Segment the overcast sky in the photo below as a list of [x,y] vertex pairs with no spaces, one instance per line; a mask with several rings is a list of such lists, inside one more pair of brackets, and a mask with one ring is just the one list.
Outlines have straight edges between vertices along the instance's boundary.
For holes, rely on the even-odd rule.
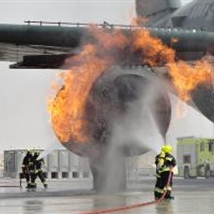
[[[0,63],[0,122],[0,151],[5,149],[24,148],[46,148],[54,142],[58,142],[52,130],[51,124],[49,122],[49,117],[46,111],[46,97],[50,92],[50,86],[54,79],[56,71],[50,70],[26,70],[20,69],[18,70],[8,69],[8,63]],[[22,1],[14,0],[2,1],[0,0],[0,22],[4,23],[21,24],[27,20],[60,21],[71,22],[102,23],[107,20],[110,23],[129,24],[131,19],[134,15],[134,1],[124,0],[126,1],[114,0],[109,1],[101,0],[91,0],[63,1],[64,0],[54,1],[41,0],[33,1]]]
[[[50,85],[54,78],[56,71],[50,70],[16,70],[8,69],[8,63],[0,63],[0,127],[0,150],[19,148],[46,148],[54,142],[58,141],[55,137],[49,122],[49,117],[46,111],[46,97],[50,91]],[[134,7],[134,0],[98,0],[56,1],[39,0],[35,1],[28,1],[9,0],[5,1],[0,1],[0,23],[16,23],[20,24],[27,20],[65,21],[75,22],[100,23],[104,21],[111,23],[126,24],[130,24],[130,17],[135,16]],[[201,116],[197,112],[193,111],[188,108],[186,115],[179,119],[173,120],[168,135],[168,141],[172,142],[178,136],[194,135],[206,137],[213,137],[213,125],[205,118]]]

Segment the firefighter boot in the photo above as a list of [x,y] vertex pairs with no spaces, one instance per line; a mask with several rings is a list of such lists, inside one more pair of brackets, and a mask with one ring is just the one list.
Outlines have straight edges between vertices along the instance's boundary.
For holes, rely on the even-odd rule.
[[28,182],[26,188],[31,188],[31,184],[32,183]]
[[172,200],[175,198],[172,196],[171,195],[171,191],[168,190],[166,193],[165,197],[163,198],[167,199]]
[[159,200],[162,196],[162,193],[156,192],[155,190],[154,194],[155,200]]

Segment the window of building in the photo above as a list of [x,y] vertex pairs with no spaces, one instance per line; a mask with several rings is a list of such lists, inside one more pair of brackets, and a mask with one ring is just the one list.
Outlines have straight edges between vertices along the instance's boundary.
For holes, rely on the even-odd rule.
[[184,155],[183,158],[183,163],[186,164],[186,163],[190,164],[191,162],[191,156],[189,155]]
[[205,143],[203,142],[201,142],[200,146],[200,150],[201,152],[205,151]]
[[72,177],[74,178],[78,178],[79,176],[79,172],[75,171],[73,172],[72,173]]
[[213,152],[214,150],[214,141],[210,141],[208,144],[208,150],[209,152]]
[[89,172],[83,172],[83,178],[89,178],[90,174]]

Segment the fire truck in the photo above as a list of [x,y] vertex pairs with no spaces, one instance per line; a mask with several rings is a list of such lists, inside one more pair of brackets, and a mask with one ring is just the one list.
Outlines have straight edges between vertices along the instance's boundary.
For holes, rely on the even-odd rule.
[[192,178],[203,177],[208,178],[212,176],[214,176],[214,139],[203,138],[189,137],[184,137],[182,138],[177,138],[177,159],[178,171],[178,175],[184,177],[185,179]]

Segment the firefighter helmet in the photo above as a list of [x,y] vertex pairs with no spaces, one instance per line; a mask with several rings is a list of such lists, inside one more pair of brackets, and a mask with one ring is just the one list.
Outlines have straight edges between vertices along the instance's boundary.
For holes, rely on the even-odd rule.
[[36,159],[40,154],[40,152],[39,151],[35,151],[34,156]]
[[172,151],[172,147],[169,145],[166,145],[162,146],[161,150],[165,153],[171,153]]

